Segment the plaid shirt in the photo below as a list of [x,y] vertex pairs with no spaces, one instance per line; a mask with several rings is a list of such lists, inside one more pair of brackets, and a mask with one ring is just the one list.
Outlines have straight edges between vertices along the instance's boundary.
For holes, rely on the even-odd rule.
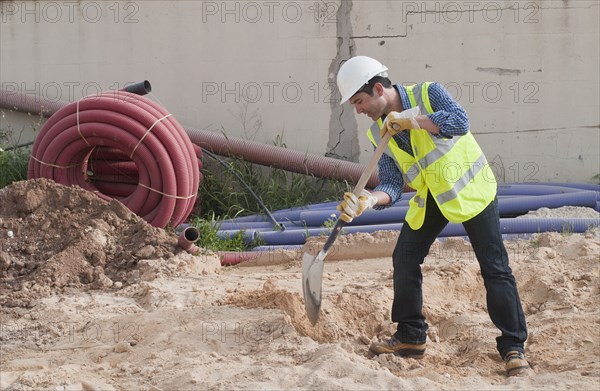
[[[443,86],[438,83],[432,83],[428,89],[429,99],[434,113],[427,115],[429,119],[440,128],[440,134],[435,136],[449,138],[466,134],[469,130],[469,121],[463,108],[457,103]],[[401,199],[404,183],[402,174],[392,158],[385,153],[378,162],[380,183],[373,191],[382,191],[388,194],[391,199],[391,203],[387,205],[378,205],[373,209],[382,209],[390,206]],[[413,155],[410,140],[410,132],[401,132],[394,136],[394,138],[400,148],[411,155]],[[403,108],[412,108],[406,89],[397,83],[394,87],[398,92],[400,96]]]

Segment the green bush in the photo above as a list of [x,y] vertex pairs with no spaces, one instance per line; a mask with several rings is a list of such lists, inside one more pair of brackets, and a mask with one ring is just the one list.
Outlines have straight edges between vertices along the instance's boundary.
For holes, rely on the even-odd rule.
[[320,179],[307,175],[257,165],[238,159],[226,159],[227,170],[222,164],[212,161],[205,156],[203,173],[204,179],[199,188],[199,206],[195,216],[202,218],[206,217],[220,220],[265,212],[258,199],[271,211],[339,199],[343,193],[350,188],[348,184],[336,181]]
[[28,120],[29,124],[23,127],[20,131],[15,129],[9,124],[5,123],[6,113],[13,113],[13,110],[4,111],[0,109],[0,189],[14,182],[27,179],[27,170],[30,154],[31,156],[31,146],[34,142],[24,142],[22,138],[27,127],[35,133],[40,129],[45,119],[45,113],[40,113],[37,117],[28,113]]
[[213,218],[204,218],[194,217],[189,220],[189,224],[197,228],[200,233],[200,238],[196,244],[198,247],[209,249],[213,251],[243,251],[247,249],[247,247],[243,239],[243,233],[240,232],[227,239],[222,239],[216,235],[219,228],[220,223]]
[[11,132],[6,130],[0,129],[0,189],[14,182],[27,179],[27,170],[29,158],[31,150],[29,146],[20,147],[10,140]]
[[27,179],[27,169],[29,157],[29,150],[18,149],[8,151],[0,150],[0,188],[7,186],[14,182]]

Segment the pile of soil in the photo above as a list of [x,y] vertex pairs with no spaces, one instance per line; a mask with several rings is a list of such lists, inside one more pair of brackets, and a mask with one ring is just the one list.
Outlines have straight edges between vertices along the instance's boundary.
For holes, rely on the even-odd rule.
[[0,305],[4,307],[30,307],[41,297],[61,292],[91,289],[119,289],[142,279],[147,280],[188,270],[195,259],[178,247],[176,235],[152,226],[115,200],[108,202],[81,188],[64,186],[47,179],[36,179],[27,181],[16,182],[0,191]]

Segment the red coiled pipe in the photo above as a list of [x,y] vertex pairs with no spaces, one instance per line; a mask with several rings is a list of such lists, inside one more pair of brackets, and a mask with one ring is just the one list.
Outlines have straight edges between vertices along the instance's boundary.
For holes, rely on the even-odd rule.
[[[34,143],[28,169],[28,178],[48,178],[65,185],[76,185],[96,193],[106,200],[117,198],[132,211],[156,227],[164,227],[170,223],[176,226],[183,222],[193,209],[200,180],[201,161],[189,138],[178,121],[159,105],[144,97],[123,91],[110,91],[69,104],[60,109],[44,124]],[[96,177],[94,169],[99,170]]]

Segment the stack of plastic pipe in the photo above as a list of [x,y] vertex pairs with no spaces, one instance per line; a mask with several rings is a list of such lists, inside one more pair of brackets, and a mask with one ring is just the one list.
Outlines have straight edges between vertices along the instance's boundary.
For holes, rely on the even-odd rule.
[[170,224],[176,226],[185,220],[193,209],[201,176],[201,153],[199,147],[194,146],[182,127],[174,117],[158,104],[139,95],[125,91],[108,91],[95,96],[84,98],[61,108],[44,124],[35,140],[28,169],[28,178],[48,178],[65,185],[77,185],[107,200],[117,199],[132,211],[156,227],[164,227]]
[[[515,218],[541,208],[558,208],[564,206],[575,206],[586,207],[600,211],[600,186],[591,184],[551,183],[516,183],[512,184],[500,184],[498,188],[498,198],[501,230],[503,234],[528,234],[542,232],[560,232],[564,231],[578,233],[600,225],[600,220],[596,218]],[[222,222],[219,232],[220,238],[226,238],[240,233],[248,244],[258,241],[265,244],[253,250],[262,251],[282,248],[293,249],[303,245],[310,236],[328,235],[330,225],[339,217],[339,213],[335,208],[338,202],[328,202],[276,211],[272,213],[276,220],[287,228],[283,231],[278,229],[262,215],[246,216]],[[381,210],[369,210],[344,228],[344,233],[355,233],[359,232],[370,233],[384,230],[399,231],[402,227],[408,206],[408,200],[414,195],[406,192],[402,199],[391,207]],[[440,237],[465,236],[466,234],[461,224],[450,224],[441,232]]]

